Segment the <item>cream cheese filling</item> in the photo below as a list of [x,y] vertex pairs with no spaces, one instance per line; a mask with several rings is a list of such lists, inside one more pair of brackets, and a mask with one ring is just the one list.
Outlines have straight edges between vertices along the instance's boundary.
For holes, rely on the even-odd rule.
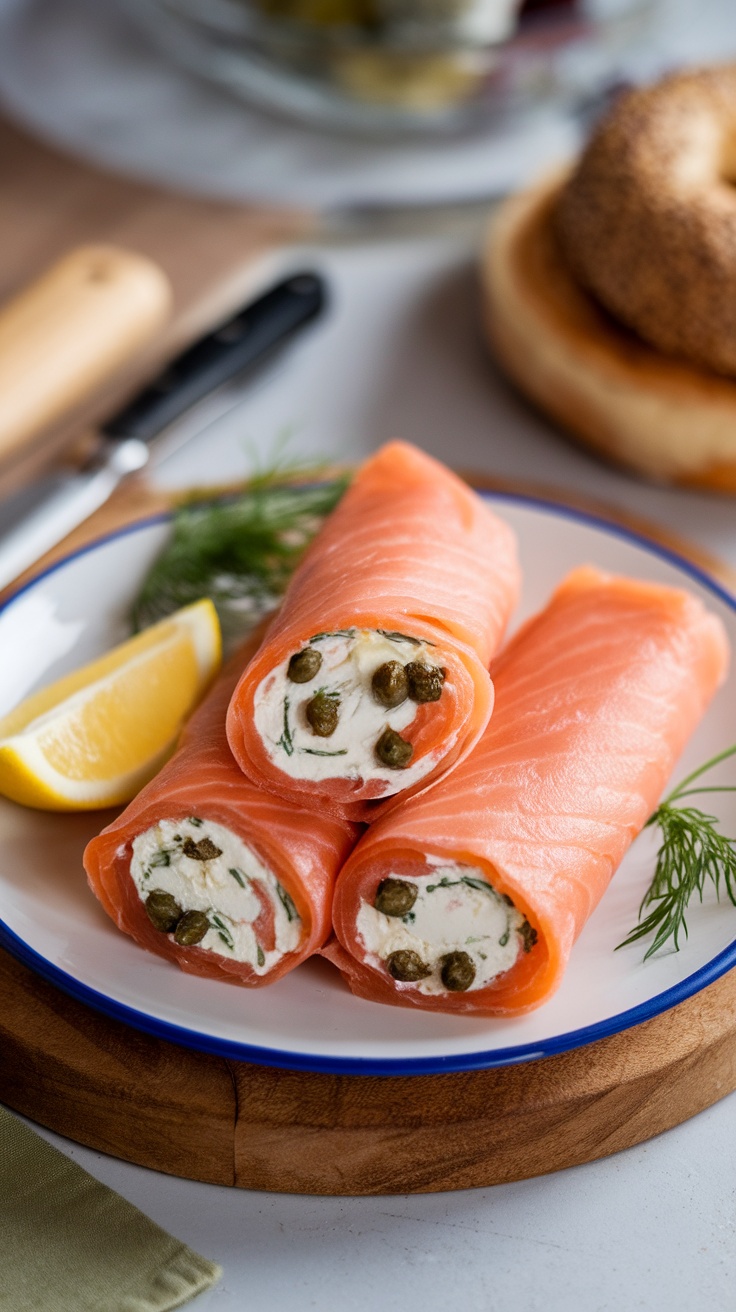
[[[229,959],[250,965],[257,975],[265,975],[287,954],[298,947],[302,937],[303,925],[294,904],[273,873],[237,835],[220,824],[194,816],[183,820],[164,819],[134,839],[130,869],[132,879],[144,904],[154,889],[171,895],[183,912],[196,911],[205,913],[210,927],[196,946]],[[255,891],[257,887],[273,909],[275,944],[270,950],[258,941],[254,925],[262,910],[261,899]],[[216,850],[218,854],[205,860],[186,854],[185,847],[192,853],[198,845],[207,853]],[[209,845],[202,846],[202,840],[209,840]]]
[[417,879],[392,874],[387,878],[399,880],[417,891],[411,910],[403,915],[385,914],[364,900],[359,909],[356,926],[368,963],[376,967],[386,967],[394,952],[412,952],[428,969],[426,977],[416,980],[397,980],[397,988],[412,987],[427,995],[437,995],[450,993],[441,976],[443,961],[450,954],[462,954],[471,960],[474,973],[472,983],[458,991],[468,992],[483,988],[514,965],[521,951],[528,950],[537,938],[527,920],[508,898],[496,891],[478,867],[429,859],[433,867],[430,876]]
[[[292,778],[313,781],[342,778],[358,782],[381,781],[384,786],[381,795],[390,795],[409,787],[429,773],[454,744],[456,735],[443,742],[441,748],[402,768],[392,768],[381,763],[376,756],[376,744],[387,727],[410,739],[410,729],[417,713],[417,703],[409,698],[391,710],[374,699],[371,682],[377,669],[388,661],[419,662],[433,666],[443,664],[435,648],[429,643],[402,635],[362,629],[314,636],[307,645],[317,651],[322,659],[318,673],[307,683],[295,683],[288,678],[288,659],[262,679],[254,698],[254,724],[271,762]],[[327,738],[315,735],[307,719],[307,705],[319,691],[339,701],[337,726]]]

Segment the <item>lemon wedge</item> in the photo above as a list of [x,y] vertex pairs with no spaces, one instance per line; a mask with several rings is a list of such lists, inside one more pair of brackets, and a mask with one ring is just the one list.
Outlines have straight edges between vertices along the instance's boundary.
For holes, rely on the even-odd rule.
[[107,654],[32,695],[0,721],[0,793],[27,806],[54,811],[96,809],[128,801],[154,775],[172,751],[183,723],[205,692],[221,663],[221,636],[216,610],[209,600],[203,600],[181,610],[111,650]]

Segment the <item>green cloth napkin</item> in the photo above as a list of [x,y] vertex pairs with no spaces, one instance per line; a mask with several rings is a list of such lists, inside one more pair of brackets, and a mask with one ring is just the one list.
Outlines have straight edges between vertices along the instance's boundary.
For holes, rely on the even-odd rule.
[[141,1212],[47,1143],[13,1115],[0,1106],[0,1309],[4,1312],[163,1312],[177,1308],[218,1281],[222,1270],[164,1232]]

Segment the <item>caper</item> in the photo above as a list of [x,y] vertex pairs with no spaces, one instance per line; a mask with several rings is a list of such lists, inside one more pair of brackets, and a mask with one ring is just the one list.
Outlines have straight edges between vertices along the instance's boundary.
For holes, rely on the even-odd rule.
[[340,703],[338,698],[319,691],[306,705],[305,712],[307,720],[314,734],[324,738],[331,736],[334,732],[338,724]]
[[476,968],[469,954],[461,950],[444,955],[440,961],[440,976],[443,984],[449,991],[456,992],[466,991],[473,983],[476,973]]
[[210,927],[209,921],[205,912],[194,910],[189,910],[181,917],[174,933],[174,940],[181,946],[190,946],[195,945],[203,939]]
[[387,969],[394,979],[400,982],[415,982],[425,978],[431,974],[431,969],[420,957],[417,953],[411,950],[399,950],[392,953],[386,960]]
[[379,884],[373,906],[384,915],[400,917],[410,911],[417,899],[418,891],[417,886],[406,881],[392,878],[386,878]]
[[375,746],[375,753],[379,761],[390,768],[399,769],[406,768],[410,761],[414,750],[412,744],[403,738],[395,731],[388,726],[382,733]]
[[157,930],[167,933],[172,932],[176,927],[182,915],[182,909],[171,894],[161,889],[155,889],[150,892],[145,900],[145,908],[151,922]]
[[538,934],[536,929],[532,927],[529,921],[525,919],[519,929],[519,933],[521,937],[524,952],[529,952],[535,945],[538,938]]
[[395,708],[404,702],[408,695],[408,688],[407,679],[403,665],[398,660],[390,660],[379,666],[374,673],[372,680],[372,691],[374,699],[379,703],[387,708]]
[[191,837],[187,837],[183,845],[182,851],[184,855],[198,861],[206,861],[214,859],[222,854],[222,850],[217,847],[209,837],[204,837],[196,843]]
[[290,659],[287,671],[287,676],[290,681],[297,683],[306,683],[312,680],[320,670],[322,663],[322,654],[311,645],[294,654]]
[[412,661],[406,665],[405,670],[407,681],[409,698],[418,703],[428,703],[438,701],[441,697],[445,676],[445,672],[442,668],[425,664],[417,661]]

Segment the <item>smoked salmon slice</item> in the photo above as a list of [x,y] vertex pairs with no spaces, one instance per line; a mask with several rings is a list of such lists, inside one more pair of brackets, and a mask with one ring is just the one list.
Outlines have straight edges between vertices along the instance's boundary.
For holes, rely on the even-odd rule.
[[361,821],[372,821],[398,799],[418,792],[457,764],[471,750],[489,720],[494,696],[487,666],[499,646],[520,586],[515,535],[462,481],[435,460],[403,442],[387,444],[362,466],[341,503],[323,526],[294,575],[281,608],[261,648],[235,690],[227,718],[228,739],[237,762],[252,781],[286,799]]
[[380,820],[361,839],[339,876],[333,909],[335,936],[324,950],[359,997],[380,1002],[468,1014],[515,1015],[544,1003],[558,986],[575,941],[631,843],[655,807],[674,764],[726,673],[729,649],[723,626],[695,597],[677,589],[611,576],[586,566],[567,576],[545,609],[521,628],[492,668],[497,698],[493,717],[476,749],[449,777]]
[[257,648],[260,636],[235,655],[186,727],[175,755],[112,824],[88,844],[83,857],[90,887],[117,926],[145,948],[176,963],[187,972],[258,988],[277,980],[317,950],[329,934],[331,899],[337,872],[360,834],[357,826],[328,815],[316,815],[269,795],[246,779],[232,757],[225,735],[225,717],[231,694],[246,661]]

